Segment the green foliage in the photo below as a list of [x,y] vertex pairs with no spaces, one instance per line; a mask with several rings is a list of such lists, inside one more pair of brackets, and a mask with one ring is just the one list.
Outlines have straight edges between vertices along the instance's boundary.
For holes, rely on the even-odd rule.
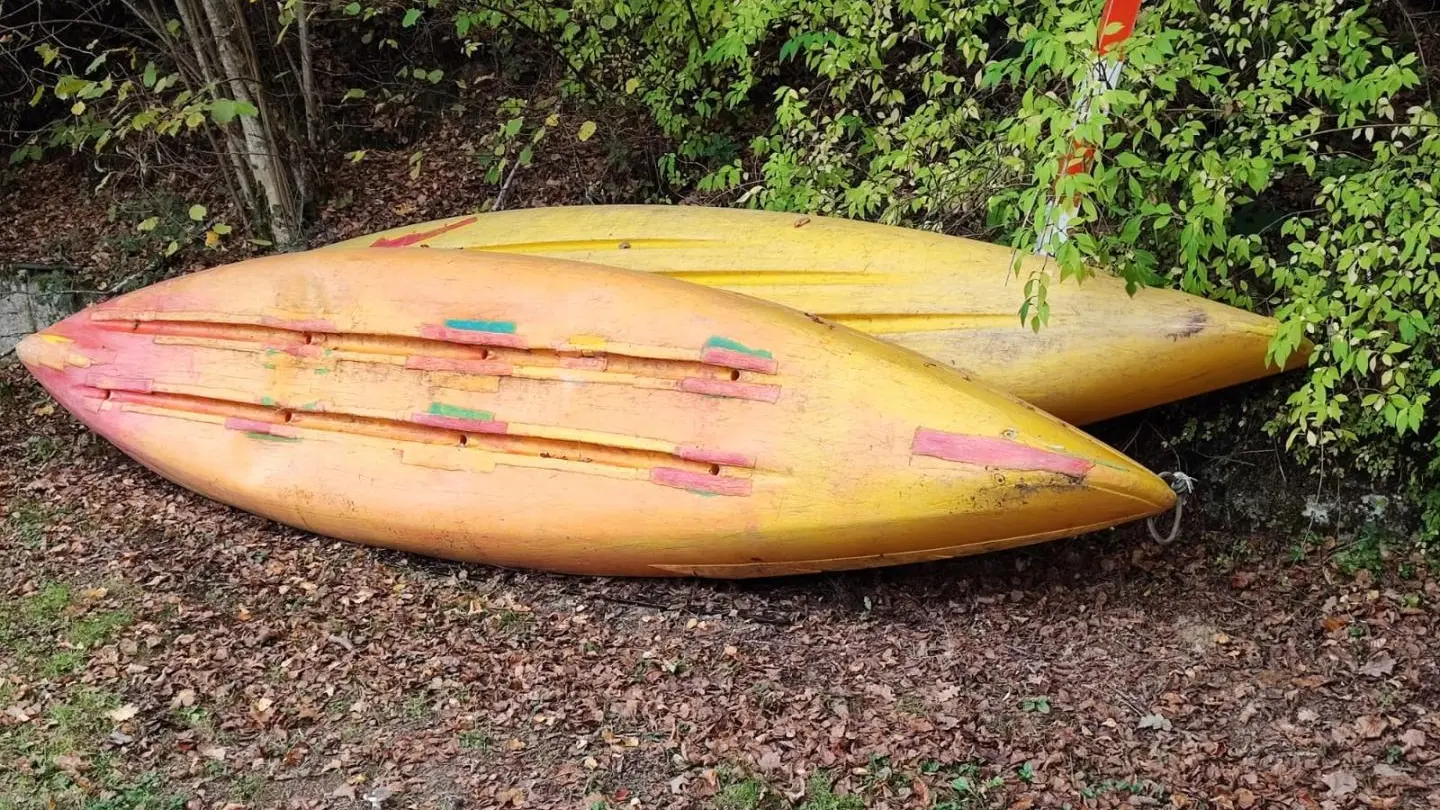
[[[704,192],[717,201],[967,231],[1030,250],[1046,227],[1050,196],[1076,203],[1072,239],[1059,246],[1051,269],[1028,281],[1023,319],[1043,328],[1057,281],[1107,268],[1137,286],[1159,283],[1274,315],[1284,321],[1269,358],[1283,364],[1313,342],[1313,358],[1272,427],[1303,460],[1343,454],[1365,473],[1398,481],[1426,508],[1430,536],[1440,530],[1440,451],[1430,391],[1440,380],[1432,317],[1440,276],[1431,243],[1440,233],[1440,118],[1422,87],[1418,60],[1363,2],[1312,0],[1277,5],[1259,0],[1166,0],[1145,6],[1134,38],[1126,45],[1122,84],[1093,98],[1091,118],[1079,122],[1072,99],[1092,74],[1098,2],[990,0],[961,4],[914,0],[891,7],[846,0],[699,0],[694,3],[515,0],[479,11],[460,3],[455,34],[472,45],[485,36],[517,48],[523,40],[546,39],[570,69],[560,87],[642,112],[675,145],[659,165],[674,190]],[[1057,180],[1060,162],[1076,137],[1098,148],[1092,169]]]

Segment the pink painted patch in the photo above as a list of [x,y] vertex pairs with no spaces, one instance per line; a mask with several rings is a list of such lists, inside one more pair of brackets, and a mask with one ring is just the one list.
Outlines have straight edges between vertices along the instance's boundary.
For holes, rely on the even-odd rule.
[[665,486],[718,495],[745,497],[752,494],[752,482],[748,479],[702,474],[671,468],[656,468],[651,470],[650,481]]
[[483,345],[522,349],[528,349],[528,344],[524,338],[515,334],[456,329],[442,326],[426,325],[420,329],[421,336],[426,338],[464,344]]
[[607,357],[563,357],[561,360],[561,367],[571,369],[576,369],[602,371],[606,370],[608,363]]
[[300,434],[298,430],[283,425],[238,417],[228,417],[223,425],[226,429],[292,438],[298,438]]
[[754,468],[756,464],[755,458],[744,454],[713,450],[691,445],[686,445],[677,448],[676,455],[682,459],[694,461],[735,467]]
[[728,349],[718,348],[710,348],[703,351],[702,356],[702,363],[724,366],[730,368],[753,371],[768,374],[775,374],[778,369],[778,362],[771,358],[761,357]]
[[292,320],[263,316],[260,323],[264,326],[291,331],[306,332],[338,333],[340,331],[333,322],[325,319]]
[[110,396],[110,391],[106,389],[84,385],[76,385],[71,389],[74,393],[82,397],[104,399]]
[[508,430],[508,423],[490,420],[474,420],[417,412],[412,414],[411,421],[418,424],[470,433],[493,434],[505,434]]
[[456,372],[482,375],[507,376],[513,374],[513,364],[492,360],[445,358],[417,355],[406,357],[405,368],[414,370]]
[[85,375],[85,385],[96,388],[143,393],[151,393],[153,389],[151,380],[147,378],[138,378],[116,377],[95,373]]
[[1007,439],[954,433],[926,428],[917,428],[912,443],[911,454],[933,457],[948,461],[974,464],[989,467],[1017,470],[1049,471],[1081,479],[1095,465],[1091,461],[1030,446]]
[[371,243],[371,247],[385,248],[408,247],[453,230],[467,226],[477,221],[477,217],[472,216],[447,225],[442,226],[426,231],[386,238],[382,236]]
[[266,347],[277,349],[293,356],[304,358],[318,358],[323,356],[324,352],[323,347],[311,344],[292,344],[278,347]]
[[764,384],[756,384],[698,378],[686,378],[680,381],[680,390],[688,392],[714,396],[761,401],[772,403],[777,402],[781,391],[780,386]]

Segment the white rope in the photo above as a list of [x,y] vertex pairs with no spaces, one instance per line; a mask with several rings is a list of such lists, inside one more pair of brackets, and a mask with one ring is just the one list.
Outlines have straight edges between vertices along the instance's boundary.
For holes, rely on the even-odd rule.
[[1159,473],[1159,477],[1168,482],[1171,488],[1177,495],[1176,503],[1172,513],[1172,521],[1168,533],[1162,536],[1157,530],[1155,524],[1155,516],[1147,518],[1146,525],[1152,539],[1159,545],[1167,545],[1174,541],[1178,535],[1186,496],[1194,491],[1196,479],[1182,472],[1177,471]]

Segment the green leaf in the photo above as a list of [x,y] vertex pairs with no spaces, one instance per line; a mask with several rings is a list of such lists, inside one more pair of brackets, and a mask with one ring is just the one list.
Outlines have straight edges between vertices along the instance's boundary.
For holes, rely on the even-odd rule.
[[157,74],[156,65],[152,62],[147,62],[142,75],[142,84],[147,88],[153,88],[156,82]]
[[154,230],[159,224],[159,218],[152,216],[140,222],[137,226],[137,230],[144,232],[149,232]]
[[343,12],[348,16],[358,16],[361,12],[362,8],[360,2],[351,2],[344,7]]
[[42,57],[43,66],[48,67],[59,58],[60,52],[58,48],[48,43],[42,43],[35,48],[37,54]]
[[223,236],[228,235],[232,232],[232,228],[230,225],[223,223],[215,223],[211,229],[216,233]]
[[357,99],[361,99],[365,98],[367,94],[365,90],[360,88],[349,88],[342,97],[342,102]]
[[588,141],[595,133],[597,129],[597,125],[594,121],[588,120],[582,123],[579,128],[577,134],[578,140],[582,142]]
[[242,115],[255,116],[259,113],[254,105],[248,102],[222,98],[214,99],[211,108],[211,116],[214,121],[222,125],[229,124],[236,117]]
[[429,71],[425,76],[428,81],[432,84],[435,84],[442,80],[444,74],[443,70],[437,68]]
[[414,26],[423,14],[421,9],[412,8],[407,10],[402,19],[402,27],[406,28],[410,28]]
[[189,218],[193,221],[199,222],[204,220],[207,214],[207,210],[205,206],[198,204],[193,204],[188,210]]

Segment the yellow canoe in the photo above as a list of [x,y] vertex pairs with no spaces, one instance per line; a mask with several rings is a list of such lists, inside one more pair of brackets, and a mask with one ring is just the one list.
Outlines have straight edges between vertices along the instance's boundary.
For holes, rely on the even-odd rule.
[[643,273],[547,259],[444,251],[326,251],[263,258],[167,281],[95,306],[21,342],[19,356],[53,395],[82,421],[153,470],[199,493],[286,523],[340,538],[454,559],[589,574],[742,577],[846,569],[943,558],[1076,534],[1163,511],[1174,502],[1166,484],[1131,460],[1056,419],[910,351],[766,302]]
[[[517,210],[439,220],[341,242],[333,247],[433,247],[525,254],[586,261],[661,274],[759,297],[871,333],[939,360],[1075,424],[1086,424],[1280,372],[1265,362],[1267,344],[1278,328],[1277,321],[1169,289],[1144,289],[1131,298],[1122,280],[1106,275],[1052,286],[1050,323],[1037,334],[1020,323],[1017,313],[1024,300],[1023,280],[1008,275],[1011,249],[968,239],[840,219],[746,210],[674,206],[598,206]],[[1030,256],[1023,273],[1044,260]],[[1305,361],[1302,352],[1291,359],[1292,367]]]

